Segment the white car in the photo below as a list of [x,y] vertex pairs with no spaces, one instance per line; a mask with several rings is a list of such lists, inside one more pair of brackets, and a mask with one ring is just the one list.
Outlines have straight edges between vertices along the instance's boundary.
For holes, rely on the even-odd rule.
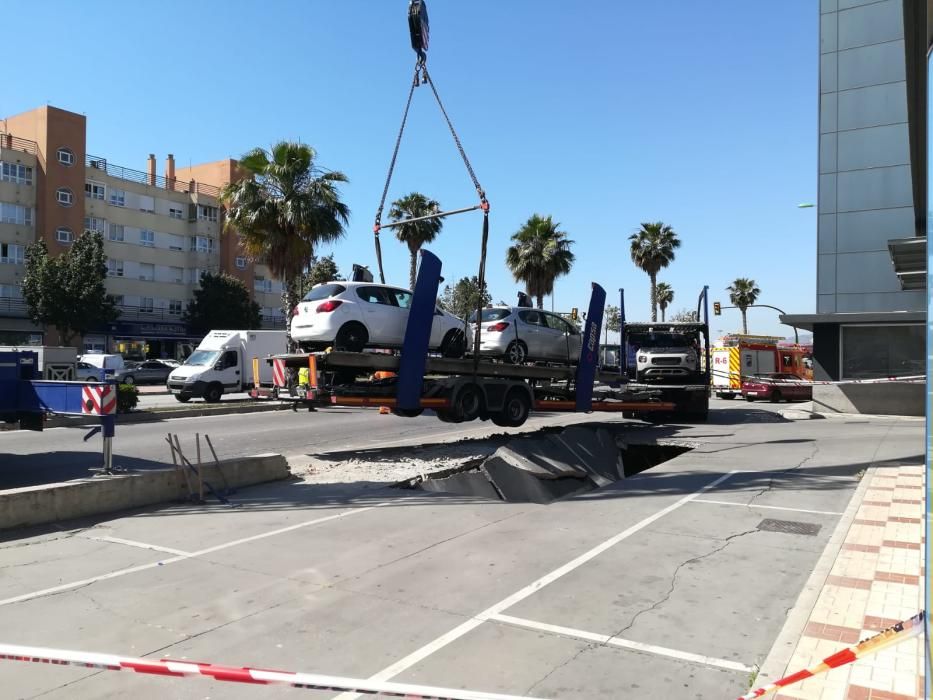
[[[528,361],[544,361],[577,364],[580,355],[582,342],[580,330],[557,314],[533,308],[519,307],[491,307],[482,309],[480,355],[500,357],[510,364],[521,364]],[[471,316],[471,329],[475,328],[476,312]]]
[[103,381],[104,373],[104,369],[90,364],[86,362],[80,361],[76,363],[76,380],[81,381]]
[[[291,336],[304,351],[322,349],[329,346],[337,350],[359,352],[368,347],[383,348],[398,348],[402,346],[413,296],[410,291],[392,286],[361,282],[338,281],[321,284],[312,289],[296,307],[291,320]],[[463,357],[466,347],[463,322],[455,316],[437,307],[434,314],[429,346],[430,351],[440,352],[446,357]]]

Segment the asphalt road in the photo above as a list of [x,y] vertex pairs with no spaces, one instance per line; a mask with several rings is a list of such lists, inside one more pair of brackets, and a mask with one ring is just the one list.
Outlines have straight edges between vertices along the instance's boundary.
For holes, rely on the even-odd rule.
[[[748,688],[846,508],[865,468],[923,460],[923,422],[853,418],[789,422],[763,407],[719,403],[709,424],[696,426],[621,424],[627,438],[684,438],[697,449],[605,488],[545,506],[418,492],[289,481],[248,489],[238,494],[239,507],[173,505],[63,526],[49,533],[11,533],[0,546],[0,628],[7,643],[301,671],[453,687],[563,700],[638,698],[735,698]],[[305,691],[0,660],[6,697],[51,699],[290,698]],[[190,422],[190,432],[205,426],[233,444],[295,439],[288,434],[299,430],[309,442],[404,440],[425,429],[441,432],[452,426],[337,412],[307,416],[273,416],[264,438],[229,417]],[[49,431],[53,443],[68,431]]]
[[[397,446],[488,435],[496,433],[534,430],[540,426],[586,420],[584,415],[560,414],[532,416],[522,429],[503,429],[485,421],[457,426],[441,422],[431,415],[412,418],[381,415],[374,409],[328,407],[314,412],[285,410],[270,412],[193,417],[118,426],[114,443],[114,466],[129,469],[163,468],[172,461],[165,439],[167,432],[177,433],[185,446],[192,442],[196,433],[209,435],[221,459],[252,454],[278,452],[287,456],[356,449]],[[42,432],[16,431],[0,433],[0,489],[12,488],[92,476],[101,465],[101,438],[96,436],[84,443],[83,438],[89,428],[50,428]]]

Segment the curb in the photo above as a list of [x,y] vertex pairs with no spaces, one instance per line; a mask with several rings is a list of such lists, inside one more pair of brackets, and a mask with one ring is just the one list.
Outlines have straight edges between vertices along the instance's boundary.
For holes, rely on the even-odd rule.
[[[140,411],[117,415],[116,424],[121,425],[152,422],[180,418],[235,414],[273,411],[290,409],[291,403],[250,403],[246,405],[232,405],[215,409],[203,408],[174,409],[163,411]],[[97,426],[100,422],[98,418],[92,418],[57,416],[52,416],[45,423],[45,428]]]
[[784,676],[791,659],[802,636],[812,611],[835,562],[854,519],[863,501],[865,492],[877,468],[869,467],[863,476],[817,563],[804,586],[766,658],[759,667],[759,672],[754,682],[755,687],[763,686],[780,679]]

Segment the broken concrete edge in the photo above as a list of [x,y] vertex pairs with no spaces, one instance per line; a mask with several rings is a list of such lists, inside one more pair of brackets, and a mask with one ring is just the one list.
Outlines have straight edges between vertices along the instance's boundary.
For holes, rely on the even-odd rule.
[[[189,493],[184,473],[173,467],[108,476],[97,476],[85,479],[12,489],[0,492],[0,530],[33,526],[128,510],[189,499]],[[239,488],[287,478],[291,475],[286,459],[280,454],[269,453],[221,461],[219,470],[217,464],[205,464],[201,467],[204,480],[220,491],[225,482],[231,488]],[[194,485],[198,479],[189,471],[188,476]]]
[[847,507],[837,524],[825,548],[797,599],[765,660],[759,666],[759,671],[753,685],[757,688],[771,683],[800,669],[789,669],[788,667],[827,579],[838,557],[847,534],[854,520],[877,468],[869,467],[864,474]]

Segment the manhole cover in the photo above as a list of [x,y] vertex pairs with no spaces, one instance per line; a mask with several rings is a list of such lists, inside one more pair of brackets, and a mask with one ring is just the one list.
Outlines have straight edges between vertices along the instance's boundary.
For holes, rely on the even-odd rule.
[[816,536],[819,532],[822,526],[818,524],[796,521],[773,519],[763,519],[758,526],[758,530],[808,536]]

